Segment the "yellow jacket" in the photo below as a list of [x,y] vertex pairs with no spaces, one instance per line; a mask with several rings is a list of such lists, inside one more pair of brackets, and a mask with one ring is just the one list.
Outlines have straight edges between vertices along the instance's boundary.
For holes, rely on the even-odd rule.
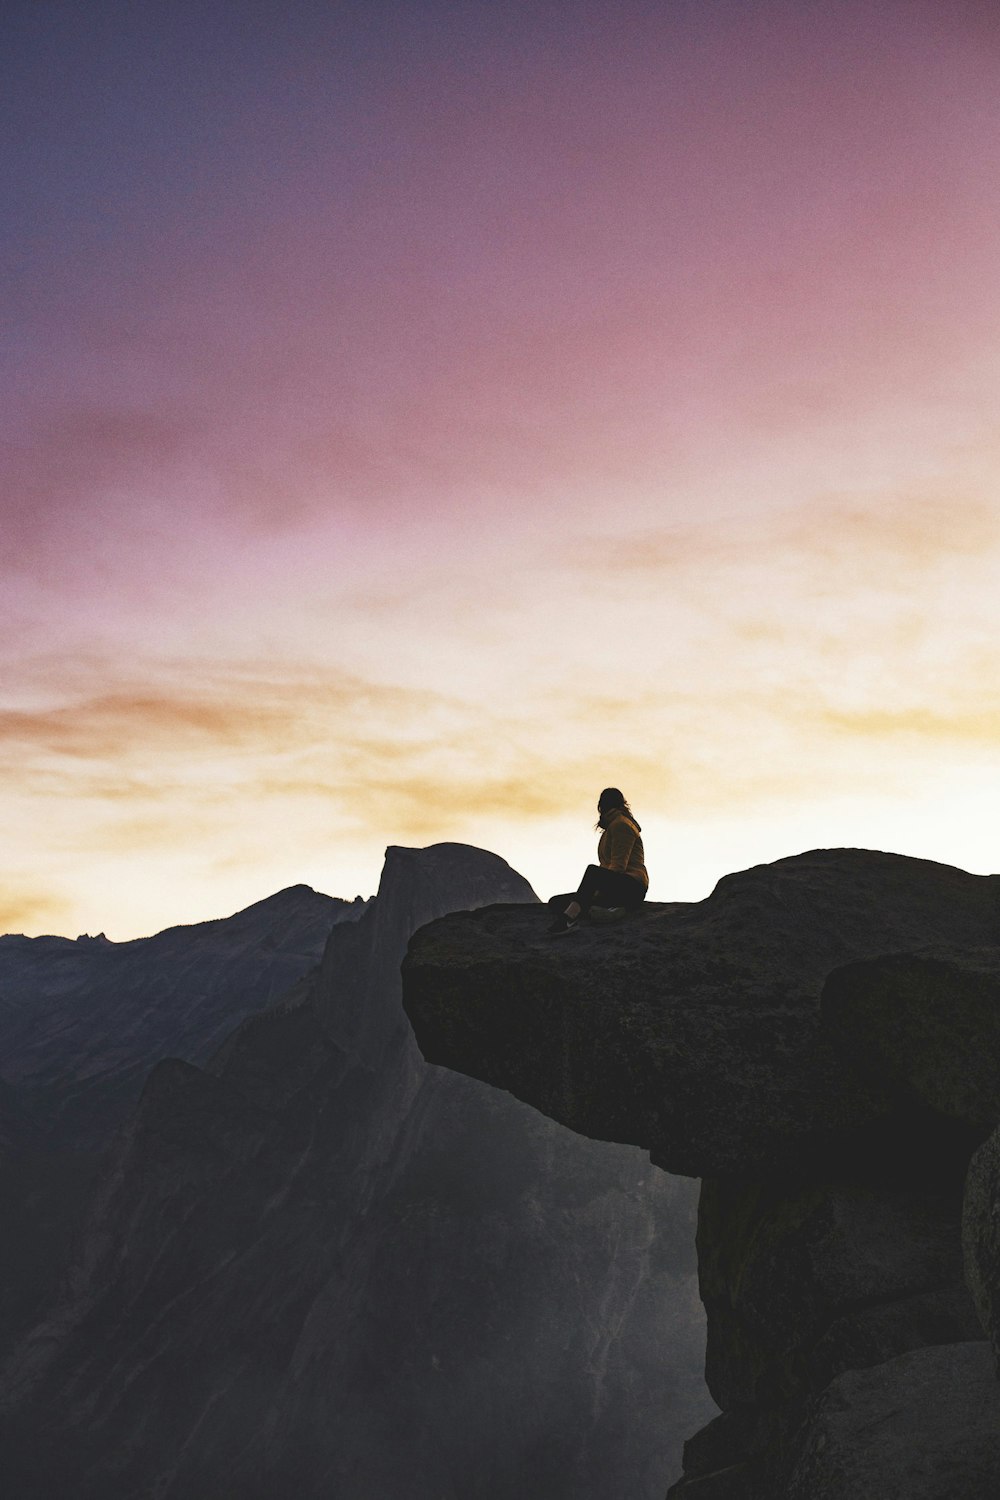
[[648,876],[644,863],[644,852],[639,825],[622,809],[615,809],[608,815],[611,820],[603,832],[597,849],[600,867],[620,872],[641,880],[644,888],[648,889]]

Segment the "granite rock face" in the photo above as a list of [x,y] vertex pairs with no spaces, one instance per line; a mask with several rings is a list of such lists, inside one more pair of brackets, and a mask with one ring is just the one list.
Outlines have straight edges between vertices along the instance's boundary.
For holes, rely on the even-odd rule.
[[9,1500],[195,1500],[406,1496],[408,1500],[501,1500],[517,1497],[659,1500],[665,1477],[678,1469],[681,1436],[714,1409],[700,1378],[705,1333],[694,1274],[694,1185],[664,1176],[630,1148],[580,1140],[507,1095],[422,1061],[400,1006],[399,963],[413,928],[461,904],[535,900],[529,886],[496,856],[457,844],[423,850],[389,849],[378,896],[359,921],[333,927],[319,969],[273,1006],[244,1020],[203,1067],[168,1059],[156,1067],[101,1176],[69,1290],[17,1347],[0,1380],[5,1493]]
[[974,946],[944,954],[897,954],[846,966],[831,973],[820,1003],[824,1022],[858,1070],[943,1119],[988,1129],[1000,1119],[1000,916],[998,912],[991,946]]
[[702,1186],[698,1235],[700,1290],[710,1319],[705,1378],[715,1400],[724,1410],[743,1405],[770,1406],[821,1390],[838,1372],[926,1344],[982,1338],[982,1330],[963,1281],[959,1196],[937,1180],[914,1184],[875,1177],[814,1182],[800,1187],[779,1179],[744,1183],[729,1179],[707,1179]]
[[[616,927],[581,930],[553,944],[533,912],[496,910],[441,920],[415,935],[404,965],[404,1004],[426,1057],[493,1082],[585,1134],[642,1145],[666,1169],[703,1177],[698,1234],[699,1278],[708,1318],[706,1378],[723,1414],[685,1448],[685,1477],[670,1493],[693,1500],[780,1500],[786,1496],[944,1496],[939,1471],[948,1466],[950,1408],[928,1397],[935,1373],[951,1368],[976,1371],[961,1431],[970,1458],[955,1494],[994,1494],[992,1455],[1000,1446],[1000,1387],[983,1380],[984,1328],[996,1308],[996,1147],[981,1144],[1000,1121],[1000,880],[871,850],[821,850],[727,877],[698,905],[648,906]],[[874,1436],[898,1399],[897,1441],[919,1426],[924,1452],[941,1452],[923,1489],[907,1468],[909,1489],[886,1489],[879,1476],[894,1447]],[[965,1209],[965,1261],[976,1304],[963,1275],[962,1199],[967,1166],[979,1146]],[[832,1455],[849,1447],[854,1468]]]
[[975,1154],[971,1162],[966,1183],[963,1224],[966,1279],[983,1325],[991,1339],[1000,1377],[1000,1130],[996,1130]]
[[[917,860],[866,851],[817,851],[726,877],[703,903],[647,906],[617,927],[578,931],[558,944],[545,940],[538,916],[523,912],[451,917],[419,933],[406,960],[405,1003],[426,1056],[504,1087],[584,1135],[642,1144],[669,1171],[699,1176],[768,1172],[865,1157],[921,1112],[903,1108],[895,1081],[858,1069],[844,1054],[843,1033],[823,1024],[819,1002],[828,977],[843,965],[896,952],[988,949],[998,941],[1000,881]],[[975,1135],[983,1120],[961,1119]]]
[[858,1500],[868,1496],[886,1500],[982,1500],[1000,1493],[1000,1429],[997,1422],[997,1384],[986,1344],[979,1341],[917,1350],[871,1368],[854,1370],[835,1379],[816,1403],[803,1452],[791,1474],[787,1490],[788,1500]]

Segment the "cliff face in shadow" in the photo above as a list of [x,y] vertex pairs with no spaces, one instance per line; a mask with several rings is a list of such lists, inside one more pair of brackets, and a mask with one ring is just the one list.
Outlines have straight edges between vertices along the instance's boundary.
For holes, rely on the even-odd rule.
[[699,1277],[708,1319],[706,1379],[723,1413],[687,1444],[678,1500],[883,1500],[887,1496],[962,1500],[1000,1492],[1000,1391],[986,1331],[997,1341],[1000,1152],[993,1132],[1000,1119],[1000,882],[934,864],[866,851],[818,851],[726,877],[704,903],[648,907],[617,927],[581,931],[555,945],[537,939],[528,912],[496,911],[438,921],[416,935],[404,965],[404,1003],[426,1057],[501,1086],[590,1137],[639,1143],[664,1168],[703,1177],[698,1228]]
[[154,936],[117,943],[100,936],[79,938],[0,936],[0,1042],[5,1083],[16,1090],[21,1112],[31,1120],[33,1144],[101,1150],[136,1102],[151,1064],[168,1054],[201,1064],[245,1016],[272,1003],[319,960],[329,931],[336,921],[356,919],[366,903],[340,901],[299,885],[277,893],[227,918],[166,929]]
[[580,1140],[504,1093],[423,1063],[401,1010],[398,967],[413,929],[446,911],[487,902],[535,900],[525,882],[496,857],[464,846],[439,845],[427,851],[389,849],[378,897],[360,920],[333,928],[318,971],[279,1004],[243,1022],[204,1067],[168,1060],[154,1070],[102,1176],[68,1294],[21,1343],[3,1373],[4,1447],[10,1500],[52,1497],[271,1500],[277,1495],[502,1500],[509,1496],[660,1499],[664,1474],[677,1469],[681,1436],[713,1410],[700,1378],[704,1336],[693,1266],[694,1202],[691,1185],[660,1173],[630,1148]]
[[78,1229],[103,1152],[136,1103],[149,1069],[166,1055],[203,1062],[244,1017],[270,1003],[318,962],[333,923],[358,918],[366,903],[338,901],[302,885],[283,890],[225,919],[171,928],[148,938],[115,944],[102,936],[77,938],[0,936],[0,1213],[5,1227],[0,1239],[0,1343],[28,1324],[64,1267],[68,1246]]

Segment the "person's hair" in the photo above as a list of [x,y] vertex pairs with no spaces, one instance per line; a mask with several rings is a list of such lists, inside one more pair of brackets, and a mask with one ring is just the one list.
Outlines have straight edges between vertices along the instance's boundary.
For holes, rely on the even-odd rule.
[[[629,817],[633,816],[632,811],[622,792],[617,788],[609,787],[602,790],[598,800],[598,812],[602,816],[608,811],[614,809],[622,809]],[[600,828],[600,822],[594,826]]]

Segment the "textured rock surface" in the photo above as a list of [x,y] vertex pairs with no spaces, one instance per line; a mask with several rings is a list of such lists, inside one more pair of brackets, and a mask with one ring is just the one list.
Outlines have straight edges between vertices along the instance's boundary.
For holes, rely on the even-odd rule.
[[877,1180],[817,1182],[796,1190],[777,1180],[750,1182],[709,1180],[703,1184],[699,1214],[698,1255],[701,1292],[708,1314],[707,1383],[714,1398],[723,1408],[784,1402],[823,1388],[833,1376],[856,1365],[873,1364],[913,1346],[982,1337],[982,1330],[963,1280],[959,1192],[934,1180],[919,1185]]
[[1000,1391],[984,1341],[917,1350],[875,1367],[844,1374],[831,1384],[808,1423],[801,1456],[787,1487],[787,1500],[985,1500],[1000,1493]]
[[[724,1412],[685,1446],[685,1476],[670,1493],[686,1500],[774,1500],[895,1495],[993,1495],[1000,1438],[997,1387],[982,1375],[989,1349],[962,1271],[962,1190],[969,1158],[1000,1117],[998,879],[870,851],[818,851],[727,877],[702,904],[647,908],[616,928],[581,931],[555,945],[541,935],[531,913],[500,910],[437,922],[415,936],[404,966],[404,1003],[426,1056],[503,1086],[584,1133],[641,1143],[666,1168],[703,1176],[698,1237],[701,1288],[708,1316],[707,1379]],[[977,1156],[965,1210],[965,1266],[983,1316],[993,1318],[996,1299],[996,1155],[992,1140]],[[954,1380],[968,1398],[934,1403],[935,1382]],[[954,1490],[943,1487],[958,1448]],[[912,1438],[919,1462],[900,1456]],[[925,1489],[909,1481],[926,1470]]]
[[667,1170],[699,1176],[773,1172],[850,1161],[915,1128],[912,1109],[890,1081],[862,1074],[821,1022],[819,1000],[829,974],[846,963],[901,950],[984,947],[996,939],[998,882],[924,861],[867,851],[818,851],[725,877],[706,901],[693,905],[650,906],[616,927],[579,931],[558,943],[545,940],[540,916],[520,910],[456,915],[419,932],[405,961],[404,1002],[426,1057],[502,1086],[583,1134],[641,1144]]
[[678,1462],[681,1437],[713,1410],[700,1378],[705,1335],[694,1275],[694,1185],[665,1177],[631,1149],[580,1140],[502,1093],[422,1062],[400,1008],[398,965],[413,926],[461,902],[533,899],[529,887],[501,861],[484,852],[449,844],[426,851],[389,850],[379,897],[359,922],[334,928],[318,973],[275,1007],[244,1022],[204,1069],[171,1060],[157,1067],[101,1181],[71,1293],[25,1340],[4,1375],[7,1500],[140,1500],[196,1500],[407,1496],[407,1500],[606,1499],[658,1500]]
[[0,1078],[0,1161],[6,1159],[33,1131],[25,1106],[19,1091]]
[[1000,1129],[981,1146],[972,1159],[967,1177],[963,1217],[963,1242],[966,1278],[984,1328],[990,1336],[1000,1376]]
[[824,1021],[859,1068],[942,1117],[990,1128],[1000,1122],[1000,946],[1000,919],[998,915],[993,945],[946,956],[901,954],[850,965],[833,972],[826,983],[820,1004]]

